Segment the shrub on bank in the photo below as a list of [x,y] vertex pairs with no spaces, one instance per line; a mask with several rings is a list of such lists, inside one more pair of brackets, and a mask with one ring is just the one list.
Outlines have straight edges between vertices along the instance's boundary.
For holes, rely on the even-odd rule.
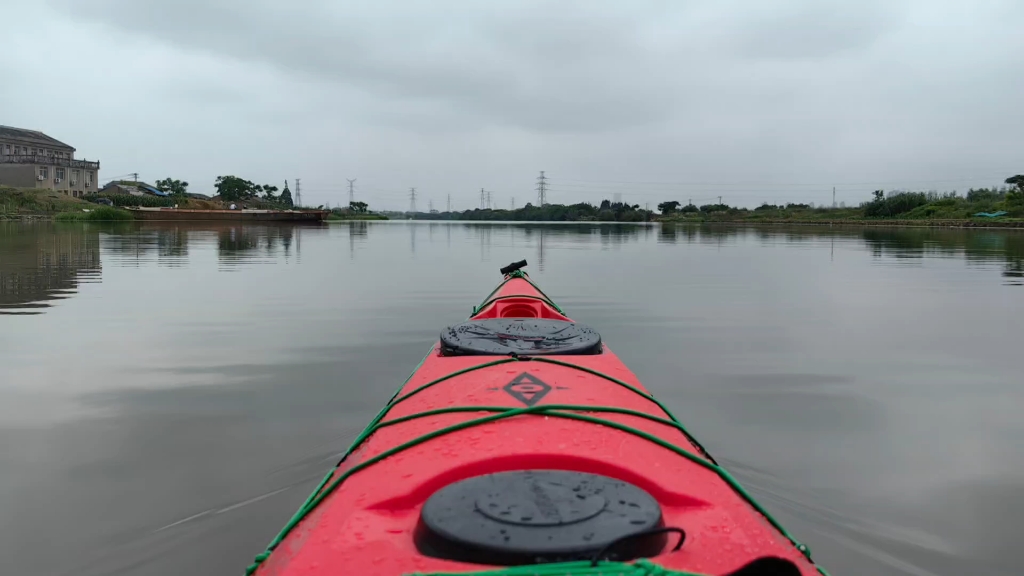
[[865,217],[891,217],[903,214],[928,203],[928,199],[926,194],[921,192],[903,192],[884,197],[880,195],[873,200],[862,205]]
[[87,212],[83,211],[79,212],[63,212],[56,215],[54,220],[65,222],[96,221],[128,221],[133,220],[133,216],[127,211],[110,207],[101,206],[93,209]]

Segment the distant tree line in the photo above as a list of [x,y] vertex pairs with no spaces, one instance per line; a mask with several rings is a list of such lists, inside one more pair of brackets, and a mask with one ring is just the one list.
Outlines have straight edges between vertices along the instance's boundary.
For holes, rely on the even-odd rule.
[[[874,191],[871,199],[862,203],[858,208],[842,209],[845,218],[935,218],[966,219],[980,213],[989,214],[1003,212],[1010,217],[1024,217],[1024,175],[1014,175],[1005,180],[1006,186],[989,188],[969,189],[964,197],[955,192],[940,193],[936,192],[901,191]],[[801,203],[773,204],[765,203],[751,210],[722,204],[709,204],[698,207],[692,204],[683,206],[677,201],[665,201],[656,205],[663,216],[691,216],[695,218],[706,215],[713,215],[717,217],[744,217],[752,219],[806,217],[832,218],[835,214],[835,209]]]
[[476,209],[459,212],[450,212],[416,213],[412,216],[417,219],[438,220],[514,221],[592,221],[615,222],[646,222],[652,219],[653,213],[642,208],[638,205],[604,200],[598,206],[588,203],[579,203],[570,205],[554,204],[546,204],[542,206],[536,206],[530,203],[521,208],[512,210],[498,209]]
[[[229,202],[235,202],[249,200],[257,200],[284,207],[292,207],[294,202],[286,181],[282,192],[278,194],[279,187],[267,184],[260,185],[248,180],[231,175],[217,177],[214,186],[221,200]],[[169,177],[155,182],[155,187],[159,190],[177,197],[187,196],[188,182]]]
[[277,196],[278,187],[268,184],[260,185],[236,176],[229,175],[227,176],[217,176],[215,183],[215,187],[221,199],[230,202],[259,199],[269,203],[289,207],[293,206],[293,201],[291,193],[286,183],[283,191]]

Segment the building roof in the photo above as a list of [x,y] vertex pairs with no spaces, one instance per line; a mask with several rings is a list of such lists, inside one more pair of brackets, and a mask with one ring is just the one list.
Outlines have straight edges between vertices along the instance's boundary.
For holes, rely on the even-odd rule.
[[152,194],[159,196],[168,196],[171,195],[167,192],[161,191],[154,187],[144,183],[139,183],[138,186],[144,190]]
[[32,144],[55,148],[62,148],[74,151],[76,149],[39,131],[18,128],[2,125],[0,125],[0,138],[17,140]]
[[144,182],[126,181],[122,181],[114,180],[104,185],[100,190],[105,190],[111,187],[121,188],[131,193],[147,193],[153,195],[167,197],[170,193],[162,191]]

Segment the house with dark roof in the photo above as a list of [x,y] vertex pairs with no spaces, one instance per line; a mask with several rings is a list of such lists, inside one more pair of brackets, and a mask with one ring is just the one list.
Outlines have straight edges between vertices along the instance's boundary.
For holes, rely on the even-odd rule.
[[69,196],[79,197],[97,191],[100,162],[75,158],[76,148],[38,131],[0,125],[0,185],[54,190]]
[[144,182],[132,181],[119,181],[115,180],[108,183],[98,191],[101,193],[108,194],[125,194],[139,196],[149,195],[165,197],[170,196],[170,193],[160,190],[155,187]]

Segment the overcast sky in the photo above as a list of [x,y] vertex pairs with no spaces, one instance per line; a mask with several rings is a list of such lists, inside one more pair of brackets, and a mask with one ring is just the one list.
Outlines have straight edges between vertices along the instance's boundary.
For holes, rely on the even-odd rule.
[[552,202],[599,201],[616,193],[634,203],[715,198],[741,205],[786,201],[830,203],[833,185],[840,201],[860,202],[875,188],[965,189],[972,185],[992,185],[1024,169],[1024,1],[895,0],[601,1],[352,2],[317,0],[0,0],[5,32],[0,58],[0,124],[39,129],[78,148],[77,157],[102,161],[101,182],[136,170],[147,181],[169,176],[188,180],[192,191],[210,193],[216,175],[228,174],[279,185],[299,177],[306,204],[347,203],[346,178],[357,178],[355,195],[375,208],[407,209],[409,186],[418,190],[418,208],[443,208],[448,194],[457,210],[478,206],[480,187],[493,191],[494,204],[536,202],[535,179],[545,169]]

